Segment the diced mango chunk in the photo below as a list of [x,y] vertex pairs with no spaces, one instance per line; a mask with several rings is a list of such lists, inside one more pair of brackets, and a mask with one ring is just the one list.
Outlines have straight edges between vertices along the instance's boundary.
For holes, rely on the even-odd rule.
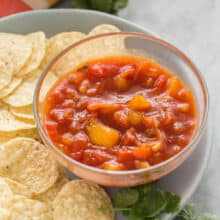
[[140,112],[132,111],[133,110],[129,111],[128,116],[129,121],[131,125],[140,125],[142,121],[142,114]]
[[140,143],[136,149],[134,149],[134,152],[133,152],[136,159],[144,161],[148,159],[152,154],[152,151],[151,146],[150,146],[146,143]]
[[150,164],[149,163],[145,161],[146,162],[142,161],[136,161],[135,164],[136,169],[140,169],[149,168],[150,166]]
[[123,77],[119,75],[120,76],[117,76],[114,80],[115,85],[117,90],[120,91],[124,91],[128,89],[129,85],[129,84],[128,80]]
[[93,103],[89,103],[87,106],[87,109],[90,111],[101,111],[103,113],[112,113],[117,110],[121,108],[122,106],[120,104],[114,103],[107,103],[95,102],[91,102]]
[[178,110],[180,110],[182,112],[187,113],[189,111],[190,107],[188,103],[181,103],[177,105]]
[[154,152],[157,152],[162,150],[162,143],[161,142],[157,142],[159,143],[155,143],[152,147],[152,151]]
[[95,120],[91,120],[87,128],[88,134],[91,142],[96,145],[108,147],[112,147],[116,145],[119,142],[120,138],[120,132],[115,129],[109,127]]
[[169,95],[175,98],[178,98],[178,93],[181,89],[183,87],[182,82],[176,77],[174,77],[170,79],[168,83],[168,87],[167,90]]
[[151,106],[151,105],[145,97],[141,95],[135,95],[128,104],[128,107],[134,110],[148,110]]
[[108,161],[104,163],[102,167],[102,168],[106,170],[117,171],[124,170],[125,169],[123,165],[119,163],[111,161]]

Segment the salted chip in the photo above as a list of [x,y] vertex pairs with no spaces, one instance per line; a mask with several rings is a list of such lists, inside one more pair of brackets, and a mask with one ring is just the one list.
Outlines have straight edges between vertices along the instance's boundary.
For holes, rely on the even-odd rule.
[[28,73],[30,74],[26,75],[23,81],[15,91],[10,95],[5,98],[4,99],[5,102],[10,105],[15,107],[19,107],[28,105],[32,104],[33,100],[33,97],[36,84],[42,70],[38,69],[33,72],[34,73]]
[[65,184],[69,181],[66,175],[62,172],[59,176],[55,184],[45,192],[38,195],[34,197],[34,199],[44,202],[52,206],[52,204],[55,198]]
[[1,107],[0,110],[0,132],[11,132],[20,130],[24,130],[34,128],[36,127],[36,124],[32,122],[25,120],[21,120],[15,117],[7,108]]
[[21,118],[32,120],[34,120],[33,107],[32,105],[27,105],[29,106],[17,107],[10,107],[10,112],[14,115]]
[[10,209],[10,215],[9,219],[12,220],[52,220],[52,216],[50,214],[50,209],[46,204],[36,200],[29,199],[25,197],[16,195],[13,199],[12,201],[12,205]]
[[65,32],[56,35],[50,38],[47,43],[46,51],[46,55],[43,62],[43,65],[45,65],[55,56],[60,52],[72,44],[85,38],[87,36],[83,33],[79,32]]
[[8,209],[0,207],[0,220],[8,220],[9,218],[10,213]]
[[39,141],[41,140],[38,132],[37,128],[34,128],[30,129],[21,130],[5,132],[0,131],[0,145],[11,140],[12,139],[19,137],[28,137]]
[[0,52],[11,56],[12,63],[14,64],[14,69],[16,73],[23,67],[29,58],[31,54],[32,50],[32,45],[25,36],[13,34],[5,33],[0,33]]
[[0,178],[0,207],[3,208],[8,208],[10,206],[12,198],[13,198],[13,194],[11,190],[10,189],[10,188],[6,182],[3,178]]
[[13,193],[14,194],[25,196],[29,198],[33,197],[32,196],[32,195],[28,189],[28,187],[27,186],[15,181],[8,178],[4,178],[5,182],[6,182],[10,189]]
[[0,90],[2,89],[10,83],[12,79],[14,68],[13,63],[11,61],[10,56],[9,56],[6,54],[2,55],[4,54],[0,53]]
[[114,32],[120,32],[120,29],[117,27],[113,25],[105,24],[100,24],[102,25],[98,25],[91,30],[88,34],[88,36],[92,36],[100,34],[102,34]]
[[45,55],[46,47],[46,38],[45,33],[41,32],[34,32],[36,33],[32,33],[26,36],[27,40],[32,44],[32,52],[30,57],[26,63],[18,73],[19,76],[22,76],[28,73],[33,71],[39,67]]
[[28,189],[32,195],[36,195],[44,192],[50,188],[56,181],[59,174],[58,167],[57,163],[53,157],[48,151],[45,146],[34,140],[29,138],[16,138],[0,146],[0,175],[4,177],[9,178],[22,184],[28,187]]
[[54,211],[53,216],[54,220],[65,220],[69,219],[80,220],[95,220],[99,219],[106,220],[114,220],[114,212],[110,211],[103,211],[99,208],[103,207],[107,207],[112,208],[111,201],[106,192],[102,188],[95,184],[88,182],[84,180],[74,180],[64,185],[64,186],[58,194],[54,201],[53,206]]
[[44,100],[48,92],[58,79],[58,77],[52,73],[49,73],[44,80],[42,84],[40,95],[40,99],[41,101]]
[[22,78],[17,77],[13,77],[11,81],[7,86],[0,90],[0,99],[1,99],[9,95],[19,86],[22,81]]

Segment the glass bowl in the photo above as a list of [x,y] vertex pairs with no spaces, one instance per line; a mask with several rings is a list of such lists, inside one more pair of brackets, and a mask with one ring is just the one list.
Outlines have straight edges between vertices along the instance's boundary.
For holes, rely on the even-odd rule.
[[[34,97],[34,114],[39,132],[44,143],[54,155],[61,164],[74,174],[80,177],[102,185],[122,187],[133,186],[148,183],[155,181],[171,172],[181,165],[183,162],[192,152],[196,148],[205,128],[208,112],[208,94],[206,85],[199,71],[189,58],[176,48],[170,44],[153,36],[144,34],[120,32],[94,36],[83,40],[72,45],[56,56],[47,66],[44,70],[37,84]],[[197,105],[198,116],[196,130],[191,141],[184,149],[174,156],[167,160],[151,167],[143,169],[123,171],[109,171],[96,168],[84,164],[74,160],[63,153],[54,145],[47,135],[44,124],[44,108],[46,96],[48,91],[54,83],[64,75],[81,64],[89,60],[104,57],[113,56],[116,55],[129,55],[149,58],[155,60],[157,63],[179,76],[183,81],[193,92]]]

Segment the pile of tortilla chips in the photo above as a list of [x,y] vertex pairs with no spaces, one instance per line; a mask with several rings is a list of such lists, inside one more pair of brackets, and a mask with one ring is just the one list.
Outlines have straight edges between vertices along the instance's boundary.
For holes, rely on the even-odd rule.
[[[78,32],[72,32],[60,33],[47,40],[43,32],[40,31],[26,35],[20,35],[8,33],[0,33],[0,219],[9,220],[22,220],[26,219],[43,220],[68,220],[72,219],[89,220],[110,220],[114,219],[114,213],[111,211],[102,211],[100,207],[112,207],[110,199],[102,188],[95,184],[82,180],[76,180],[70,181],[65,174],[63,170],[41,142],[36,126],[32,109],[34,90],[38,79],[45,65],[57,54],[70,45],[82,39],[86,38],[86,34]],[[116,32],[120,30],[112,25],[100,25],[91,30],[89,36],[103,33]]]

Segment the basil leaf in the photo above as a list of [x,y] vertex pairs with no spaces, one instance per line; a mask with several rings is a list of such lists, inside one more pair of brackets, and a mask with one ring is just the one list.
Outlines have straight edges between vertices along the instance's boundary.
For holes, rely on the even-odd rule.
[[128,0],[113,0],[113,10],[118,11],[118,10],[123,8],[127,6],[128,2]]
[[88,9],[90,8],[89,0],[71,0],[73,5],[75,8]]
[[167,201],[165,197],[164,193],[158,190],[157,191],[151,190],[145,196],[141,202],[142,203],[135,204],[130,211],[134,213],[132,214],[143,218],[149,218],[154,217],[161,213],[165,208],[167,204]]
[[111,13],[112,4],[112,0],[90,0],[91,7],[92,9],[101,11]]
[[136,189],[132,189],[128,188],[127,189],[123,189],[116,194],[113,200],[114,207],[117,208],[125,208],[135,204],[138,201],[139,195],[138,191]]
[[166,206],[164,212],[173,213],[178,212],[180,208],[180,198],[179,196],[169,192],[166,192],[164,193],[167,201],[167,205]]
[[204,214],[197,217],[196,216],[196,220],[220,220],[220,217],[212,214],[206,213]]

